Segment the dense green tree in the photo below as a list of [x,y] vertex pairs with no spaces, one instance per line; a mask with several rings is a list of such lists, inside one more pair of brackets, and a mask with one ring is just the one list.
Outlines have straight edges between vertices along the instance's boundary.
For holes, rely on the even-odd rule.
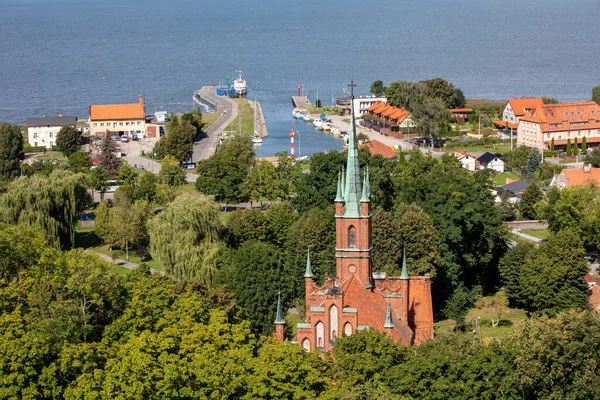
[[278,157],[276,166],[278,183],[278,190],[282,195],[281,199],[289,201],[296,193],[296,185],[302,175],[302,168],[300,164],[295,164],[293,159],[287,155],[287,152],[279,152],[275,154]]
[[5,180],[15,178],[20,175],[20,162],[24,159],[23,146],[23,136],[18,126],[5,123],[0,123],[0,178]]
[[592,101],[597,102],[595,103],[600,104],[600,85],[596,86],[592,89]]
[[413,109],[413,103],[416,103],[417,93],[419,90],[418,85],[409,81],[404,80],[392,82],[385,92],[385,96],[388,100],[388,103],[395,106],[405,108],[411,112]]
[[117,178],[120,184],[130,185],[134,185],[135,182],[138,175],[129,164],[126,164],[122,166],[122,167],[119,171]]
[[10,283],[12,279],[17,277],[20,271],[36,263],[39,258],[42,251],[47,246],[47,242],[43,233],[39,230],[27,225],[12,225],[0,223],[0,278],[4,284]]
[[264,160],[262,160],[255,165],[250,171],[245,181],[244,193],[244,197],[249,198],[251,202],[255,202],[272,201],[278,198],[284,198],[287,194],[280,190],[280,186],[276,167],[271,162]]
[[14,224],[21,223],[28,224],[44,231],[51,243],[59,247],[68,248],[74,245],[74,236],[79,214],[90,204],[90,199],[84,184],[84,176],[61,170],[56,170],[48,178],[37,175],[30,177],[23,177],[10,183],[7,187],[6,191],[0,198],[0,213],[3,221]]
[[421,136],[436,138],[440,137],[447,129],[447,123],[449,115],[447,108],[442,99],[430,97],[424,97],[418,106],[413,107],[411,118],[415,121],[417,130]]
[[575,137],[574,140],[572,151],[574,155],[575,155],[579,154],[578,139],[579,138]]
[[521,214],[522,218],[532,219],[536,219],[536,206],[543,198],[543,193],[536,183],[531,183],[522,194],[521,200],[519,203],[519,207]]
[[539,152],[535,149],[532,148],[529,154],[527,163],[527,167],[526,171],[531,174],[534,173],[540,169],[540,163]]
[[99,193],[101,200],[104,196],[109,187],[107,180],[109,176],[107,171],[99,166],[91,170],[87,178],[88,187],[89,187],[94,191]]
[[591,216],[592,212],[596,206],[596,202],[597,194],[595,189],[591,187],[571,187],[560,190],[554,186],[546,194],[542,201],[538,202],[537,210],[537,214],[540,218],[548,221],[550,231],[555,233],[565,229],[577,233],[581,238],[584,233],[586,217]]
[[539,248],[518,246],[507,254],[507,259],[501,262],[500,270],[507,294],[512,303],[529,311],[551,314],[574,307],[586,307],[588,289],[583,277],[588,272],[589,268],[585,259],[585,253],[581,239],[574,233],[567,231],[562,231],[551,236],[548,242],[541,244]]
[[550,151],[553,152],[555,151],[555,143],[554,138],[553,136],[551,140]]
[[84,152],[79,150],[72,153],[68,156],[68,163],[69,169],[76,173],[85,173],[89,172],[92,166],[92,162],[91,158],[88,154]]
[[161,165],[161,169],[159,173],[159,179],[161,182],[171,186],[182,186],[185,182],[185,172],[181,168],[178,161],[173,157],[168,155],[163,158]]
[[566,152],[567,156],[571,156],[573,155],[573,151],[571,143],[571,139],[569,137],[567,140],[566,148]]
[[542,96],[543,105],[544,104],[557,104],[560,102],[555,98],[547,96]]
[[135,182],[134,191],[134,198],[138,200],[145,200],[151,202],[156,199],[157,191],[157,176],[147,171],[145,171],[138,176]]
[[228,214],[226,222],[229,233],[229,241],[232,246],[236,247],[249,240],[255,240],[263,242],[270,242],[272,233],[269,219],[267,213],[255,208],[247,210],[237,210]]
[[585,155],[586,153],[587,155],[587,140],[585,136],[582,138],[581,147],[581,153]]
[[254,162],[254,152],[252,146],[251,138],[247,135],[237,135],[227,139],[219,148],[216,154],[205,160],[200,161],[197,168],[198,178],[196,182],[196,189],[202,193],[210,195],[214,195],[217,201],[223,201],[229,203],[235,203],[244,200],[242,195],[243,185]]
[[372,83],[370,88],[370,92],[373,96],[378,97],[380,97],[384,95],[387,88],[385,88],[382,81],[381,80],[377,80]]
[[111,138],[111,134],[108,130],[101,139],[100,149],[101,153],[99,159],[98,166],[104,169],[107,173],[110,179],[117,177],[118,172],[122,165],[121,160],[116,156],[117,151],[116,144]]
[[278,291],[281,291],[281,300],[284,307],[290,304],[292,297],[291,280],[287,278],[283,269],[283,253],[277,246],[270,244],[251,240],[243,243],[233,254],[228,265],[220,271],[217,282],[227,285],[234,293],[237,301],[247,312],[254,331],[261,334],[270,334],[274,330],[273,320],[275,322]]
[[595,147],[592,151],[590,155],[586,156],[585,161],[586,163],[590,163],[593,167],[597,168],[600,167],[600,147]]
[[446,109],[451,108],[460,108],[465,106],[465,99],[464,95],[460,89],[454,87],[454,85],[441,78],[436,78],[419,82],[419,84],[423,85],[426,94],[430,97],[440,99],[444,104]]
[[518,146],[509,152],[502,155],[508,165],[514,169],[524,172],[525,167],[528,165],[529,156],[531,152],[531,149],[525,146]]
[[271,238],[271,242],[276,245],[282,247],[284,246],[288,238],[289,232],[292,226],[299,216],[295,209],[287,202],[273,203],[266,213],[270,228]]
[[222,227],[217,204],[208,198],[202,196],[187,194],[183,194],[165,207],[161,213],[150,219],[149,224],[148,222],[152,256],[161,263],[167,274],[177,280],[193,280],[207,287],[211,287],[216,271],[216,259],[221,245]]
[[114,206],[109,208],[107,213],[104,208],[105,204],[101,209],[99,205],[96,215],[95,224],[100,226],[96,228],[96,233],[111,247],[117,247],[123,250],[146,244],[147,240],[147,231],[146,224],[148,217],[148,203],[143,200],[130,204],[123,194],[119,193],[115,193],[115,197],[120,199],[114,202]]
[[80,150],[81,142],[81,132],[72,126],[63,126],[57,134],[56,139],[56,145],[59,151],[60,151],[67,157],[76,152]]
[[179,119],[176,115],[172,115],[167,127],[167,134],[161,138],[157,144],[155,145],[154,152],[158,158],[163,158],[168,155],[173,157],[180,162],[189,161],[193,153],[193,140],[197,133],[197,129],[192,123],[193,118]]

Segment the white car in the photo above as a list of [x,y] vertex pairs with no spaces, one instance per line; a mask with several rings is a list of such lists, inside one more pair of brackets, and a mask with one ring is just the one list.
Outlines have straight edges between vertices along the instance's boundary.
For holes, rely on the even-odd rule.
[[127,143],[129,139],[128,138],[127,136],[122,136],[121,138],[121,142],[126,143]]

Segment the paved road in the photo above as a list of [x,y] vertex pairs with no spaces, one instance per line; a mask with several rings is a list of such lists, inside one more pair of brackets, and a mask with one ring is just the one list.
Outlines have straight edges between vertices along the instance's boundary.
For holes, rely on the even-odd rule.
[[512,233],[519,237],[536,243],[540,243],[544,241],[544,240],[538,238],[521,232],[520,229],[514,228],[512,229]]
[[[95,254],[105,261],[121,266],[128,269],[133,270],[137,268],[139,264],[129,262],[125,260],[119,259],[113,259],[109,256],[105,254],[94,251],[94,250],[87,249],[84,251]],[[150,268],[150,274],[163,274],[163,272],[152,268]]]
[[194,144],[193,162],[208,158],[216,152],[218,137],[223,130],[235,119],[238,114],[238,106],[237,102],[227,97],[217,96],[215,92],[216,86],[205,86],[199,92],[201,97],[211,99],[216,105],[216,112],[221,114],[219,118],[204,132],[200,136]]

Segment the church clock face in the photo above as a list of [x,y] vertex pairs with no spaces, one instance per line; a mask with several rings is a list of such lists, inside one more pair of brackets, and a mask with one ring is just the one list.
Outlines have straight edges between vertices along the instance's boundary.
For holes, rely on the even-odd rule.
[[348,266],[348,269],[349,273],[353,274],[356,273],[357,269],[355,265],[352,264]]

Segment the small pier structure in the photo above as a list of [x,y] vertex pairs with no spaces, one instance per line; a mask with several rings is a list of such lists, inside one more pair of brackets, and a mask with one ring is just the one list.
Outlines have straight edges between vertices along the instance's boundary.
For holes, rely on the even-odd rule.
[[294,109],[298,109],[302,112],[309,112],[306,108],[306,104],[310,104],[310,102],[307,96],[292,96],[292,103],[294,107]]

